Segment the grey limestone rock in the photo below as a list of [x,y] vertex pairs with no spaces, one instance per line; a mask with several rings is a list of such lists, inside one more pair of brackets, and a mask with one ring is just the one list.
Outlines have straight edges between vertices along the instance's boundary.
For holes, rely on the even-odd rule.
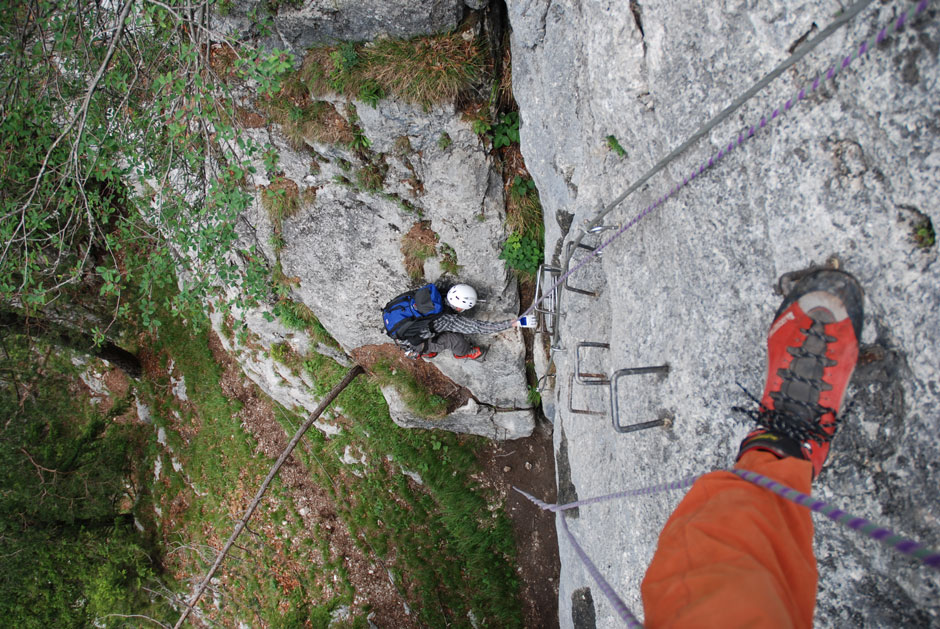
[[533,412],[529,410],[497,409],[488,405],[484,406],[471,399],[463,406],[442,418],[421,418],[410,411],[398,392],[394,387],[383,387],[382,391],[389,405],[391,415],[396,424],[408,428],[440,429],[460,433],[473,434],[496,440],[513,439],[515,435],[530,434],[533,428]]
[[[393,101],[381,101],[376,108],[356,102],[359,124],[372,145],[368,156],[341,146],[311,143],[308,150],[296,150],[275,130],[249,130],[256,142],[269,143],[278,151],[280,176],[296,184],[301,203],[297,212],[281,221],[282,248],[277,252],[271,244],[275,226],[259,200],[242,215],[238,228],[245,247],[255,246],[273,267],[277,262],[293,284],[291,298],[308,306],[347,354],[358,347],[389,342],[381,323],[381,307],[394,296],[421,283],[442,278],[474,284],[482,299],[472,316],[493,320],[513,319],[519,308],[516,281],[498,258],[505,235],[502,185],[483,144],[453,107],[421,108]],[[447,420],[448,429],[511,439],[529,435],[534,427],[534,416],[527,399],[522,336],[512,329],[500,334],[472,339],[489,350],[488,362],[457,361],[448,355],[439,357],[434,364],[457,384],[468,388],[482,407]],[[438,254],[424,263],[425,279],[413,281],[403,265],[402,238],[420,221],[438,235]],[[305,335],[288,331],[261,308],[243,317],[264,347],[287,341],[300,354],[312,350],[330,354],[330,348],[312,348]],[[299,402],[282,391],[285,376],[252,360],[243,363],[260,385],[278,400]],[[360,185],[357,173],[370,162],[386,169],[380,190],[369,190]],[[401,425],[427,427],[400,405],[391,404],[392,417]],[[446,275],[442,257],[445,245],[456,255],[457,274]],[[263,164],[258,163],[258,185],[268,185]],[[349,115],[345,103],[337,102],[337,111]],[[308,399],[300,406],[312,410]],[[450,142],[440,142],[444,133]]]
[[[306,0],[302,2],[284,2],[272,15],[265,0],[234,0],[215,18],[219,32],[260,39],[268,48],[285,49],[300,53],[313,45],[334,43],[338,41],[370,41],[380,37],[405,38],[454,30],[468,8],[479,9],[484,2],[477,0],[426,0],[419,2],[400,0]],[[259,25],[268,18],[272,24],[267,34]]]
[[[570,282],[600,292],[597,298],[563,291],[562,351],[553,355],[558,378],[553,392],[556,448],[564,433],[570,485],[581,499],[730,466],[750,421],[729,409],[749,402],[736,385],[738,381],[758,396],[763,388],[766,332],[780,299],[772,290],[779,275],[837,257],[868,291],[864,343],[877,345],[872,363],[860,366],[847,398],[855,401],[814,490],[825,499],[937,547],[940,536],[939,414],[940,276],[936,246],[919,248],[911,226],[940,220],[937,190],[940,173],[937,11],[928,14],[857,61],[650,213]],[[606,204],[744,90],[788,56],[795,45],[833,20],[833,6],[820,1],[733,6],[718,2],[542,2],[508,0],[512,30],[513,88],[522,116],[522,150],[546,211],[546,255],[564,254],[567,216],[572,216],[569,240]],[[815,546],[820,568],[816,627],[926,626],[940,624],[939,578],[914,562],[827,521],[817,520]],[[771,113],[893,18],[901,6],[874,3],[609,214],[607,224],[625,224],[746,129]],[[628,605],[642,618],[639,586],[665,520],[681,496],[668,494],[588,506],[568,526]],[[610,375],[616,368],[670,364],[666,380],[642,376],[624,381],[620,402],[623,424],[672,415],[672,426],[621,435],[611,429],[607,388],[569,384],[578,341],[608,342],[611,349],[586,352],[586,369]],[[562,569],[559,597],[561,627],[576,626],[575,593],[595,584],[560,534]],[[621,626],[608,600],[593,596],[597,627]],[[627,151],[622,159],[605,146],[609,134]],[[600,410],[598,417],[569,412],[569,397],[575,409]]]

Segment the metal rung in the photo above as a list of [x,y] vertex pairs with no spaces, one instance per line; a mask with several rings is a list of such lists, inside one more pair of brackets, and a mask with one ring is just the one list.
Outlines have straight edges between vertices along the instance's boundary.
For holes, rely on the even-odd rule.
[[599,373],[582,372],[581,367],[581,352],[582,348],[590,347],[595,348],[610,349],[609,343],[589,342],[585,341],[577,344],[576,349],[576,353],[575,376],[578,383],[584,385],[609,385],[610,381],[605,374]]
[[577,409],[573,408],[573,388],[574,376],[573,374],[569,376],[568,387],[568,411],[574,414],[595,415],[602,415],[606,414],[606,411],[594,411],[586,409]]
[[[554,287],[555,279],[562,273],[559,268],[543,264],[539,266],[536,279],[535,300],[536,305],[541,301],[542,306],[537,305],[534,310],[537,314],[537,325],[534,332],[554,335],[554,327],[558,317],[557,308],[558,303],[557,294],[557,287]],[[551,291],[542,298],[543,281],[545,272],[549,272],[549,282],[552,287]]]
[[620,229],[620,223],[615,225],[598,225],[586,231],[585,233],[598,233],[609,230]]
[[663,418],[650,421],[637,423],[624,426],[619,423],[619,404],[618,400],[619,388],[619,380],[626,376],[658,373],[659,374],[669,374],[669,364],[659,366],[621,369],[613,374],[610,381],[611,412],[613,428],[619,433],[627,433],[665,425],[669,420]]
[[[577,293],[596,297],[597,295],[596,291],[590,291],[570,286],[569,283],[569,278],[566,278],[564,284],[564,288],[570,291]],[[568,259],[570,266],[571,255],[571,251],[575,243],[571,241],[566,244],[566,259]],[[576,247],[591,251],[595,250],[593,248],[582,243],[578,243]],[[599,257],[602,254],[598,254]]]
[[[556,380],[556,373],[547,373],[538,379],[536,388],[539,393],[545,390],[548,386],[548,380],[550,377],[553,381]],[[554,389],[554,383],[552,387]]]

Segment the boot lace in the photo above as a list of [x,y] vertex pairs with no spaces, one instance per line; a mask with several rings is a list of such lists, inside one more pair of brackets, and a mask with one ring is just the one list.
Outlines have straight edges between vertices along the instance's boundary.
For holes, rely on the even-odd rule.
[[[787,411],[768,408],[739,382],[735,382],[753,402],[757,404],[758,409],[747,408],[736,406],[730,410],[747,415],[759,426],[775,433],[783,435],[800,443],[808,441],[816,441],[822,443],[829,442],[834,436],[824,429],[828,428],[837,428],[841,421],[841,417],[837,417],[834,410],[818,404],[814,404],[799,400],[788,400],[796,403],[810,411],[809,415],[815,419],[811,421]],[[827,414],[831,414],[832,420],[821,423],[820,419]]]

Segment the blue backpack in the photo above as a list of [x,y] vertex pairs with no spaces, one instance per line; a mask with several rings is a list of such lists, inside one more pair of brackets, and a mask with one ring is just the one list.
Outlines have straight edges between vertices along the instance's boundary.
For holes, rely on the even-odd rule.
[[444,313],[444,301],[438,288],[433,284],[427,284],[421,288],[401,294],[387,303],[383,309],[383,320],[387,336],[412,348],[421,348],[427,339],[434,335],[430,324]]

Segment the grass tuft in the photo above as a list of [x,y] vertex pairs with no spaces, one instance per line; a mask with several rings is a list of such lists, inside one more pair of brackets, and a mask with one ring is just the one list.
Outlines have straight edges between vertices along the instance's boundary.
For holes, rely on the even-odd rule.
[[379,192],[383,188],[385,173],[380,164],[368,163],[356,172],[356,179],[358,184],[361,189],[371,192]]
[[262,190],[261,197],[262,206],[268,213],[278,232],[282,221],[296,214],[301,207],[299,189],[295,182],[286,178],[277,178],[271,184]]
[[373,106],[387,94],[427,107],[434,104],[454,101],[458,94],[484,78],[487,65],[486,54],[476,41],[464,39],[463,34],[457,32],[449,34],[419,37],[407,40],[384,39],[367,46],[350,43],[314,48],[308,51],[300,71],[300,78],[314,96],[337,92],[349,98],[358,98]]
[[[338,144],[347,144],[353,141],[353,132],[350,125],[336,110],[331,103],[323,101],[315,101],[311,103],[296,104],[292,98],[285,94],[278,94],[277,96],[267,99],[262,106],[274,122],[280,124],[284,134],[295,149],[303,148],[309,143]],[[295,100],[306,101],[306,95]]]
[[506,207],[506,224],[511,232],[520,236],[527,236],[537,240],[541,240],[544,232],[543,214],[538,192],[531,178],[516,175],[510,187]]
[[286,328],[307,332],[314,341],[335,348],[340,348],[339,344],[319,321],[311,309],[304,304],[287,299],[281,299],[273,308],[274,313]]
[[430,227],[430,221],[418,221],[402,238],[400,249],[404,257],[404,265],[411,279],[416,282],[424,278],[424,261],[436,255],[439,237]]

